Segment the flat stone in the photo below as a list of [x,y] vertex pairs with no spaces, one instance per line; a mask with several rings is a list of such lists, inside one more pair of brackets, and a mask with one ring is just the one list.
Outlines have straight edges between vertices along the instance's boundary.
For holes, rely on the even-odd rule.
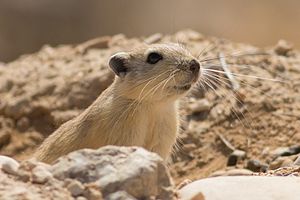
[[253,176],[237,176],[233,177],[218,177],[203,179],[198,180],[182,188],[179,192],[181,199],[186,200],[222,200],[226,199],[235,200],[278,200],[298,200],[300,196],[300,178],[290,177],[275,177]]

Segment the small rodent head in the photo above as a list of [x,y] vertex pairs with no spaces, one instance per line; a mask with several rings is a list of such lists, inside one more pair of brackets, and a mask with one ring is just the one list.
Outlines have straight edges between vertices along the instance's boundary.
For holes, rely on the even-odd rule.
[[176,99],[185,94],[198,79],[200,72],[200,62],[194,57],[182,46],[178,44],[155,44],[153,45],[147,45],[129,52],[123,52],[115,54],[110,58],[109,65],[110,67],[116,75],[115,83],[118,94],[126,97],[132,99],[148,101],[157,101],[169,98],[170,99]]

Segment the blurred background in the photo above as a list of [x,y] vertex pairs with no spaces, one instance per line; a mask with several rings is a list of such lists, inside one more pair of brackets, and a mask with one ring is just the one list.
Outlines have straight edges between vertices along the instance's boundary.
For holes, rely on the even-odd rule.
[[154,0],[148,1],[142,0],[40,0],[0,0],[0,61],[7,62],[12,61],[22,54],[35,52],[45,44],[56,45],[70,43],[78,43],[99,36],[123,33],[131,37],[149,35],[157,32],[166,33],[173,33],[181,29],[191,28],[204,34],[227,38],[237,42],[250,43],[259,46],[274,45],[278,40],[283,38],[291,42],[298,48],[300,47],[300,0],[294,0],[221,0]]

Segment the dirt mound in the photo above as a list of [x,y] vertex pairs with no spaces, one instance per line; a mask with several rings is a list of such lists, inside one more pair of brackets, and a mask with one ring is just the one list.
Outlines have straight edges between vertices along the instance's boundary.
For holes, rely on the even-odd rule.
[[[228,68],[235,75],[233,80],[227,81],[222,72],[206,71],[209,75],[205,89],[197,88],[188,97],[183,99],[181,111],[186,120],[182,127],[183,131],[181,135],[180,148],[173,160],[174,164],[170,164],[172,175],[177,183],[187,178],[194,179],[208,176],[215,171],[236,168],[245,168],[258,172],[262,172],[268,169],[289,165],[297,158],[293,155],[299,154],[300,130],[300,54],[284,41],[279,42],[274,48],[260,49],[250,45],[233,43],[227,40],[204,36],[196,32],[190,31],[182,31],[172,35],[164,35],[156,34],[147,38],[135,38],[129,39],[122,35],[118,35],[111,37],[99,38],[80,45],[65,45],[54,48],[46,46],[36,54],[26,55],[11,63],[0,65],[0,153],[19,159],[28,158],[43,139],[63,123],[82,112],[113,80],[113,75],[108,69],[107,63],[110,56],[117,51],[130,49],[144,42],[152,43],[157,42],[179,42],[186,46],[193,54],[200,55],[203,67],[213,70],[220,70],[220,55],[225,54],[223,59],[227,64]],[[276,79],[282,81],[272,81],[263,79]],[[228,87],[236,86],[234,91]]]

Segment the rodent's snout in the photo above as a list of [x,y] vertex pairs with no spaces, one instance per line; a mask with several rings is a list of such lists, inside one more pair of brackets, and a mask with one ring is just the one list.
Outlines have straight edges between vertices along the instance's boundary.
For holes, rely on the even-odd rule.
[[199,62],[194,59],[193,59],[190,63],[189,69],[193,74],[198,75],[198,74],[200,70],[200,66]]

